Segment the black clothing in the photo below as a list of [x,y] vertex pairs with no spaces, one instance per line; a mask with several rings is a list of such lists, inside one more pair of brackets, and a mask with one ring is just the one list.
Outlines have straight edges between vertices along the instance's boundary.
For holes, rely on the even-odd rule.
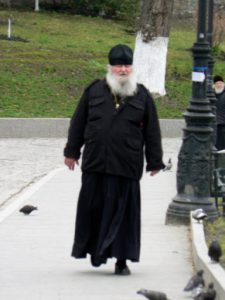
[[132,65],[133,61],[133,53],[131,49],[126,45],[124,45],[118,44],[111,49],[108,55],[108,57],[110,65]]
[[221,124],[225,124],[225,88],[221,93],[217,94],[217,92],[215,95],[217,100],[216,103],[216,121],[217,125]]
[[113,96],[104,79],[96,81],[86,89],[75,112],[71,121],[67,144],[64,150],[64,156],[72,158],[79,159],[80,155],[81,147],[85,145],[83,152],[82,163],[82,172],[89,172],[106,173],[140,180],[143,170],[143,147],[145,144],[145,152],[147,164],[146,171],[163,169],[164,165],[162,161],[161,137],[158,119],[153,99],[144,86],[138,84],[138,90],[136,95],[126,98],[125,103],[116,110]]
[[215,77],[214,75],[213,82],[215,83],[219,81],[223,81],[222,82],[224,81],[222,76],[218,75],[216,75]]
[[87,253],[91,254],[92,258],[92,264],[96,266],[106,262],[108,257],[115,257],[120,260],[129,259],[132,261],[139,261],[140,247],[140,192],[139,181],[130,179],[124,177],[105,174],[84,173],[82,176],[82,186],[78,201],[76,222],[75,235],[75,239],[72,251],[72,256],[79,258],[85,258]]
[[225,124],[219,124],[218,126],[217,124],[216,139],[216,148],[218,151],[221,150],[225,149]]
[[216,122],[217,126],[216,139],[216,145],[217,150],[220,150],[225,149],[225,88],[222,93],[216,94],[217,101],[216,102]]
[[78,201],[74,244],[71,255],[77,258],[85,258],[88,252],[91,256],[91,262],[94,267],[106,263],[107,258],[114,257],[121,260],[139,261],[140,249],[140,192],[139,181],[143,173],[144,147],[147,164],[146,171],[163,169],[161,139],[159,124],[156,109],[152,98],[144,86],[138,85],[137,93],[133,96],[115,100],[105,80],[96,80],[85,91],[71,120],[68,137],[68,141],[64,150],[65,157],[79,159],[81,154],[81,149],[84,144],[82,159],[82,185]]

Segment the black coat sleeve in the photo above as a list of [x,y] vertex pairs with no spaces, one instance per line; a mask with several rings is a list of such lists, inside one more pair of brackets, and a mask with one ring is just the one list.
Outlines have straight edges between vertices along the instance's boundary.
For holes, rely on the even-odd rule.
[[81,149],[84,143],[84,132],[87,120],[88,102],[87,104],[88,98],[88,92],[89,91],[85,90],[71,119],[69,128],[68,133],[68,139],[66,145],[64,149],[64,156],[68,158],[80,159]]
[[151,95],[146,89],[145,91],[146,103],[144,123],[144,128],[145,152],[146,160],[147,164],[146,167],[146,171],[150,171],[163,169],[165,166],[162,160],[163,155],[161,139],[161,134],[157,112],[155,104]]

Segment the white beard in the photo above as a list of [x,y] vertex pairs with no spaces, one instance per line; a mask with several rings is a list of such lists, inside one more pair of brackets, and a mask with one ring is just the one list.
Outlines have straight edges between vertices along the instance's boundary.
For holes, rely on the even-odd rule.
[[110,67],[109,65],[108,71],[106,75],[106,81],[110,88],[112,93],[113,93],[122,97],[131,96],[135,94],[137,90],[137,82],[136,77],[133,72],[129,75],[128,76],[124,75],[121,76],[113,74],[111,71]]
[[215,86],[215,93],[218,94],[222,93],[224,91],[224,87],[216,88]]

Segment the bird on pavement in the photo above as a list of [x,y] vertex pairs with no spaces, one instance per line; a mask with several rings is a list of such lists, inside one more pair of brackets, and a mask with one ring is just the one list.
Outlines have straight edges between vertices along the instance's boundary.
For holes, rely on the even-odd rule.
[[204,293],[203,292],[203,296],[202,300],[215,300],[216,298],[216,290],[214,289],[214,285],[211,281],[211,283],[209,283],[207,291]]
[[137,295],[138,294],[145,296],[148,300],[170,300],[168,299],[166,294],[162,292],[150,290],[145,289],[141,289],[137,291]]
[[194,290],[194,292],[192,292],[192,298],[195,300],[201,300],[202,298],[201,299],[202,295],[202,294],[204,290],[204,289],[202,285],[199,286],[199,287]]
[[220,245],[218,241],[217,240],[213,240],[210,244],[208,250],[208,254],[212,261],[217,262],[219,262],[219,260],[222,255],[222,250]]
[[39,209],[38,208],[32,205],[26,205],[22,207],[19,211],[25,214],[25,215],[29,215],[32,211]]
[[172,160],[173,159],[169,158],[168,162],[163,170],[163,171],[167,171],[171,170],[172,166]]
[[203,280],[203,275],[204,271],[202,270],[198,270],[196,274],[191,277],[184,289],[185,292],[192,292],[192,296],[197,296],[195,295],[199,294],[199,290],[201,290],[205,285],[204,278]]
[[197,209],[192,212],[192,218],[198,221],[198,224],[200,220],[205,220],[203,219],[207,218],[207,215],[205,211],[201,208]]
[[194,298],[194,300],[215,300],[216,298],[216,290],[214,289],[214,285],[211,281],[211,283],[209,283],[207,291],[204,291],[199,294],[199,295]]

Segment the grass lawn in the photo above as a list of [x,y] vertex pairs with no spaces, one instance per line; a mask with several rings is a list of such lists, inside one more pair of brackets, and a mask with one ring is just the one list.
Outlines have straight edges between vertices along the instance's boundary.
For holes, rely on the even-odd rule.
[[[85,86],[94,79],[103,77],[106,69],[108,49],[118,43],[125,43],[134,48],[135,36],[127,34],[125,25],[121,22],[99,18],[86,17],[52,12],[44,12],[36,13],[32,11],[0,10],[0,35],[6,35],[7,31],[6,21],[9,15],[12,19],[12,35],[27,40],[27,42],[17,41],[0,40],[0,50],[1,54],[0,65],[0,83],[1,87],[0,100],[0,117],[70,117]],[[173,25],[171,31],[168,55],[168,62],[166,86],[167,96],[156,99],[160,118],[180,118],[187,107],[191,96],[191,82],[192,56],[189,50],[195,40],[195,29],[187,29],[192,27],[180,22]],[[220,61],[215,63],[215,72],[225,75],[225,61]]]

